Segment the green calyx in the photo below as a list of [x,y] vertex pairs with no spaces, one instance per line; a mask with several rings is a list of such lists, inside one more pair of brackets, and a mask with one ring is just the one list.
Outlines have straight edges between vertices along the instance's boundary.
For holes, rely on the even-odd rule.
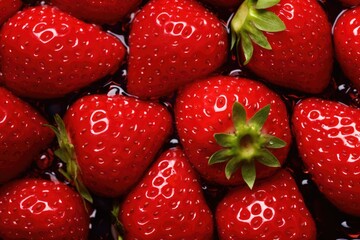
[[112,221],[114,226],[116,230],[118,235],[117,240],[123,240],[123,237],[120,235],[124,232],[124,228],[118,217],[120,212],[120,206],[119,208],[120,203],[116,201],[115,201],[113,205],[112,212],[111,210]]
[[272,135],[262,133],[262,128],[268,117],[270,110],[270,104],[257,111],[248,121],[245,108],[239,103],[235,101],[232,111],[232,116],[235,132],[230,134],[224,133],[219,133],[214,135],[216,142],[223,148],[212,155],[209,160],[210,165],[218,163],[222,163],[226,162],[225,175],[229,180],[237,170],[241,169],[242,176],[246,184],[252,189],[255,181],[256,175],[255,163],[256,161],[268,167],[281,167],[278,159],[268,150],[272,148],[281,148],[286,146],[286,142]]
[[254,48],[253,47],[253,43],[254,43],[265,49],[272,50],[271,46],[263,32],[278,32],[283,31],[287,28],[280,18],[273,12],[266,10],[280,2],[280,0],[245,0],[235,14],[230,24],[231,32],[231,46],[232,50],[236,46],[238,54],[240,45],[245,58],[244,65],[248,63],[252,57]]
[[56,126],[46,125],[47,127],[51,128],[56,135],[59,147],[54,153],[58,158],[66,164],[66,170],[61,169],[59,170],[70,183],[74,184],[76,189],[82,197],[84,199],[91,203],[93,202],[92,196],[87,189],[83,184],[81,178],[79,174],[79,168],[76,161],[76,157],[74,147],[69,138],[66,129],[65,124],[59,115],[56,114],[54,117]]

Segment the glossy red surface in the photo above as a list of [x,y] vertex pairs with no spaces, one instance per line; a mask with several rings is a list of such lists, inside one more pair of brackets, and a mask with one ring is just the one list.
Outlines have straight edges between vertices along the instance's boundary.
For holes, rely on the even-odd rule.
[[[216,133],[230,133],[234,131],[234,125],[231,116],[232,107],[235,101],[239,101],[245,107],[248,120],[261,108],[269,104],[271,109],[269,115],[261,131],[265,134],[269,134],[278,137],[288,144],[283,148],[271,150],[282,165],[284,163],[290,148],[292,140],[286,107],[279,95],[269,89],[263,84],[244,78],[227,77],[215,76],[205,80],[190,84],[183,88],[179,93],[177,97],[174,110],[175,112],[176,126],[180,141],[189,160],[207,181],[228,186],[243,183],[241,172],[237,172],[228,180],[225,175],[225,163],[210,165],[208,163],[210,156],[222,148],[215,141],[213,135]],[[273,174],[276,169],[263,166],[257,164],[257,177],[262,178]]]
[[80,195],[67,186],[62,183],[57,183],[45,180],[26,179],[13,182],[5,186],[0,189],[0,236],[6,240],[18,240],[22,239],[33,240],[59,240],[61,239],[86,240],[89,232],[89,218]]
[[99,27],[82,22],[66,13],[62,12],[55,8],[47,6],[29,7],[15,15],[1,28],[0,35],[1,46],[0,51],[2,79],[2,83],[19,95],[39,99],[59,97],[88,85],[93,82],[114,72],[118,69],[125,55],[125,49],[122,43],[115,37],[102,31]]
[[68,110],[64,119],[72,143],[75,147],[76,159],[80,169],[84,183],[91,191],[101,196],[114,197],[118,197],[128,191],[140,178],[171,133],[172,123],[172,118],[166,108],[160,104],[142,101],[132,98],[124,96],[91,95],[78,99]]
[[213,223],[212,214],[205,201],[200,184],[197,180],[197,176],[180,148],[172,148],[164,152],[154,163],[149,171],[139,183],[126,197],[121,207],[120,214],[120,219],[124,226],[126,239],[151,239],[155,240],[162,239],[172,239],[176,240],[181,239],[208,240],[213,236]]
[[40,112],[21,99],[15,96],[10,91],[0,86],[0,94],[1,98],[0,103],[0,184],[4,183],[17,177],[29,168],[34,158],[35,158],[44,150],[48,147],[54,137],[52,131],[43,125],[48,123],[46,119],[41,116]]
[[216,221],[219,232],[219,239],[241,239],[245,240],[264,239],[275,239],[284,240],[288,239],[307,240],[316,240],[316,230],[315,223],[306,207],[306,206],[293,178],[287,171],[281,171],[268,179],[257,184],[253,190],[246,188],[236,188],[229,192],[220,202],[216,210]]
[[306,99],[298,104],[295,108],[292,120],[296,140],[300,155],[321,192],[341,210],[351,215],[360,216],[360,167],[359,163],[360,159],[360,110],[351,108],[342,104],[318,99]]
[[174,92],[177,88],[198,78],[206,76],[221,66],[226,60],[228,52],[228,37],[225,25],[212,13],[196,2],[189,1],[165,0],[157,0],[148,2],[135,17],[131,25],[129,36],[128,82],[127,89],[129,93],[145,98],[165,96]]

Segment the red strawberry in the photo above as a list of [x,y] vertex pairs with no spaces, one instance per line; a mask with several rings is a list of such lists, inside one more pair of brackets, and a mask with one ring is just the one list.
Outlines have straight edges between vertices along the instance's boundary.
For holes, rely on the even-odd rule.
[[290,173],[285,170],[282,170],[275,175],[261,182],[251,190],[247,188],[236,188],[227,194],[217,207],[216,212],[216,221],[220,239],[240,239],[244,240],[263,239],[273,239],[286,240],[291,239],[312,240],[316,240],[316,227],[313,219],[304,202],[295,182]]
[[[284,162],[287,156],[291,142],[291,135],[286,107],[279,96],[260,83],[248,79],[222,76],[216,76],[203,81],[190,84],[181,90],[176,101],[175,109],[176,125],[179,136],[185,152],[190,161],[206,180],[226,185],[235,185],[243,183],[242,177],[251,188],[254,183],[255,177],[262,178],[273,174],[276,169],[267,167],[268,166],[274,167],[279,166]],[[236,172],[240,167],[242,173]],[[215,163],[219,164],[209,165]]]
[[128,83],[127,87],[127,91],[142,98],[147,98],[164,96],[170,94],[179,87],[185,84],[207,75],[214,71],[224,63],[227,57],[228,37],[226,29],[223,23],[213,14],[193,0],[150,0],[136,16],[131,26],[129,41]]
[[134,98],[118,95],[113,96],[101,95],[93,95],[83,97],[73,104],[67,112],[64,118],[65,126],[58,120],[59,130],[58,134],[60,147],[56,154],[66,162],[71,175],[79,173],[84,185],[92,192],[98,195],[109,197],[118,197],[130,189],[140,178],[171,133],[172,123],[171,116],[164,106],[154,103],[140,101]]
[[146,175],[130,193],[126,198],[121,207],[119,218],[123,225],[126,239],[158,240],[159,239],[190,239],[205,240],[212,239],[213,233],[213,224],[212,215],[208,207],[202,194],[202,190],[194,171],[182,152],[179,148],[172,148],[163,153],[150,169]]
[[12,16],[20,9],[22,5],[22,1],[20,0],[0,0],[0,13],[1,11],[0,18],[0,26]]
[[355,8],[349,9],[342,14],[337,20],[334,26],[334,43],[336,55],[338,61],[344,73],[355,86],[356,88],[360,89],[360,47],[358,43],[360,39],[359,31],[360,19],[360,6]]
[[82,200],[79,194],[78,194],[69,187],[59,182],[55,182],[39,179],[21,179],[3,186],[0,190],[0,238],[6,240],[20,240],[24,239],[31,240],[60,240],[67,239],[86,240],[88,235],[89,227],[89,217]]
[[125,49],[119,40],[92,25],[86,24],[55,8],[47,6],[38,6],[21,11],[11,18],[2,28],[0,32],[0,54],[2,78],[4,84],[19,95],[34,98],[50,98],[59,97],[86,86],[95,81],[117,70],[124,57]]
[[319,189],[331,202],[341,210],[349,214],[360,216],[360,168],[359,164],[360,156],[360,110],[352,108],[343,104],[336,102],[314,98],[310,98],[302,101],[296,105],[292,118],[293,131],[295,135],[300,155],[308,169]]
[[87,21],[96,23],[101,24],[113,24],[124,19],[126,17],[141,3],[141,0],[105,0],[107,1],[99,0],[78,0],[74,2],[73,0],[50,0],[52,4],[56,6],[62,10],[71,14],[74,16]]
[[331,26],[324,11],[317,0],[279,0],[275,1],[265,0],[245,0],[231,22],[231,27],[233,38],[233,44],[237,45],[240,58],[244,55],[246,67],[260,77],[272,83],[285,87],[311,93],[320,93],[327,87],[331,78],[333,58]]
[[48,147],[54,136],[54,134],[47,127],[42,126],[48,122],[34,109],[28,104],[16,97],[9,91],[1,87],[0,88],[0,184],[8,181],[16,177],[25,170],[40,153],[43,150]]

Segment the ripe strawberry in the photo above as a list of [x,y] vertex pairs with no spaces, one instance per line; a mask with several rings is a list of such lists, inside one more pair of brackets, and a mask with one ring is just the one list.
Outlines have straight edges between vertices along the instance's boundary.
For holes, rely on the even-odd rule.
[[323,9],[316,0],[279,0],[275,1],[265,0],[245,0],[232,20],[231,25],[233,44],[237,46],[240,58],[245,58],[244,63],[253,73],[271,83],[285,87],[309,93],[320,93],[328,86],[331,76],[333,61],[333,56],[331,26]]
[[1,11],[0,20],[0,26],[12,16],[20,9],[22,5],[22,1],[20,0],[0,0],[0,13]]
[[0,184],[4,183],[16,177],[24,171],[40,153],[43,150],[48,147],[54,136],[54,134],[47,128],[42,125],[48,122],[34,109],[28,104],[16,97],[9,91],[4,88],[0,87]]
[[[262,178],[273,174],[276,169],[267,167],[279,167],[286,159],[291,141],[291,135],[286,107],[279,96],[260,83],[248,79],[222,76],[216,76],[202,81],[189,84],[180,91],[175,104],[176,127],[185,152],[190,161],[206,180],[225,185],[237,185],[243,182],[242,177],[251,188],[254,183],[255,177]],[[242,173],[236,172],[240,167]]]
[[0,190],[0,238],[6,240],[20,240],[24,239],[31,240],[58,240],[67,239],[86,240],[88,235],[89,227],[89,217],[80,195],[67,186],[62,183],[39,179],[20,179],[5,185]]
[[2,82],[9,88],[19,95],[34,98],[49,98],[60,97],[70,92],[75,91],[117,70],[124,57],[125,49],[119,40],[92,25],[86,24],[67,14],[60,11],[56,8],[47,6],[40,6],[25,9],[14,16],[0,30],[0,51],[1,71],[3,75]]
[[354,215],[360,216],[360,180],[358,159],[360,159],[360,136],[359,132],[360,126],[360,110],[352,108],[343,104],[336,102],[314,98],[310,98],[302,101],[296,105],[292,118],[293,131],[295,136],[300,155],[308,169],[319,189],[333,204],[346,213]]
[[61,149],[55,153],[66,162],[69,174],[73,176],[79,174],[79,180],[92,192],[100,196],[117,197],[128,191],[140,178],[170,134],[172,126],[171,116],[164,106],[155,103],[140,101],[134,98],[118,95],[111,96],[103,95],[92,95],[83,97],[74,103],[65,114],[64,121],[65,127],[58,118],[57,122],[60,132],[57,132]]
[[360,39],[358,32],[358,27],[360,23],[360,7],[358,7],[349,9],[342,14],[337,20],[334,26],[334,43],[336,55],[338,61],[344,73],[355,86],[356,88],[360,89],[360,58],[359,60],[360,52],[360,47],[358,46],[358,42]]
[[316,227],[313,219],[305,204],[294,180],[289,172],[285,170],[281,170],[275,175],[261,182],[251,190],[247,188],[236,188],[227,194],[217,207],[216,212],[216,222],[220,239],[241,239],[245,240],[262,239],[286,239],[316,240]]
[[213,221],[211,212],[208,207],[202,194],[202,190],[194,171],[182,152],[179,148],[172,148],[163,153],[150,169],[149,171],[133,190],[127,196],[121,207],[119,218],[123,225],[126,239],[140,239],[145,240],[156,239],[190,239],[205,240],[212,239],[213,233]]
[[127,91],[142,98],[153,98],[167,95],[172,93],[179,87],[185,84],[207,75],[214,71],[224,63],[227,57],[228,39],[226,28],[222,22],[213,14],[193,0],[150,0],[136,16],[132,24],[129,39],[128,83],[127,87]]
[[80,0],[74,2],[73,0],[51,0],[51,3],[59,8],[65,12],[67,12],[78,18],[91,22],[99,24],[114,24],[122,20],[130,14],[141,2],[141,0],[105,0],[107,1],[99,0]]

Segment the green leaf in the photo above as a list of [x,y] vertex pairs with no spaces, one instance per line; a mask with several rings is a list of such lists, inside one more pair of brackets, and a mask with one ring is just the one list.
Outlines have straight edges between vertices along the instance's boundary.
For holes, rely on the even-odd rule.
[[251,31],[247,31],[249,32],[249,35],[253,42],[260,46],[261,47],[265,49],[270,50],[272,49],[270,43],[269,44],[268,40],[262,31],[261,31],[256,28],[251,28]]
[[93,203],[93,199],[90,193],[86,187],[85,187],[80,179],[76,179],[75,182],[75,186],[77,190],[82,197],[84,199],[91,203]]
[[68,180],[66,181],[72,182],[72,177],[65,171],[61,168],[58,169],[58,171]]
[[249,121],[249,124],[252,125],[256,126],[259,129],[261,129],[266,121],[268,117],[270,110],[270,104],[269,104],[262,108],[253,115]]
[[245,182],[251,190],[253,187],[255,182],[256,176],[256,172],[255,165],[254,161],[247,161],[245,162],[244,162],[241,168],[242,176]]
[[75,187],[84,200],[85,208],[86,206],[85,200],[91,203],[94,202],[91,195],[81,180],[78,173],[79,172],[79,168],[76,161],[76,157],[74,147],[71,143],[69,138],[67,132],[65,124],[60,115],[56,114],[54,118],[56,126],[46,125],[53,130],[56,135],[59,147],[55,152],[55,156],[57,156],[60,160],[66,164],[66,172],[61,167],[59,170],[69,182],[75,185]]
[[239,38],[235,32],[233,31],[231,31],[231,45],[230,50],[233,50],[235,46],[238,46],[239,42]]
[[113,203],[113,207],[111,213],[112,221],[114,225],[118,235],[118,239],[123,239],[121,235],[122,232],[124,232],[124,228],[123,225],[119,219],[120,207],[119,208],[120,202],[118,201],[114,201]]
[[208,162],[209,166],[210,165],[227,161],[234,155],[233,151],[230,149],[221,149],[213,154],[210,158]]
[[241,131],[242,127],[246,124],[246,111],[242,104],[238,103],[240,102],[236,102],[233,104],[232,113],[232,118],[235,128],[237,131]]
[[43,126],[50,128],[56,135],[56,136],[60,135],[60,133],[57,127],[54,126],[49,124],[43,124]]
[[236,136],[232,134],[218,133],[213,135],[216,141],[220,146],[225,147],[231,147],[235,145],[237,140]]
[[274,13],[270,11],[264,10],[255,10],[255,9],[250,12],[251,14],[250,18],[255,27],[262,31],[273,32],[278,32],[283,31],[287,28],[286,27],[282,20]]
[[265,147],[270,148],[282,148],[286,146],[287,144],[286,142],[281,139],[274,136],[268,135],[265,137],[267,138],[267,142],[265,146]]
[[257,0],[255,7],[257,9],[264,9],[269,8],[273,6],[274,6],[280,2],[280,0]]
[[229,161],[228,162],[225,167],[225,175],[227,179],[230,179],[233,174],[239,169],[240,165],[240,161],[239,161],[235,158],[233,158]]
[[257,158],[257,161],[266,166],[271,167],[280,167],[281,165],[277,158],[268,150],[267,149],[263,149],[261,153],[261,157]]
[[60,148],[56,150],[55,149],[54,155],[55,153],[55,156],[59,158],[59,159],[65,163],[68,163],[69,161],[69,154],[67,150],[65,149]]
[[249,34],[241,32],[241,44],[243,53],[245,58],[244,65],[248,64],[250,60],[252,57],[254,49],[253,46],[251,39],[248,35]]

